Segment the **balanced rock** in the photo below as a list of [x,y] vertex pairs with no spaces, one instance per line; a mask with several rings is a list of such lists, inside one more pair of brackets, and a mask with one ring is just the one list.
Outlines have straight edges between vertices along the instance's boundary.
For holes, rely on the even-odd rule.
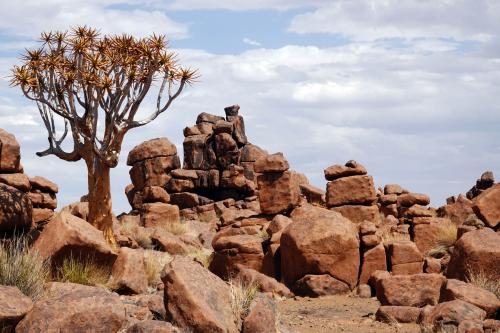
[[174,144],[173,144],[166,138],[157,138],[145,142],[133,148],[129,153],[127,160],[127,165],[131,166],[135,164],[136,162],[140,162],[151,158],[173,156],[177,154],[177,150]]
[[21,172],[20,159],[20,147],[14,135],[13,135],[2,129],[0,129],[0,171],[5,172]]
[[364,166],[360,164],[355,161],[349,161],[344,165],[334,165],[329,167],[324,170],[325,180],[332,181],[339,178],[358,175],[366,175],[367,171]]
[[473,209],[477,216],[481,218],[484,223],[491,228],[495,228],[496,226],[500,224],[500,184],[498,184],[486,190],[482,193],[475,199]]

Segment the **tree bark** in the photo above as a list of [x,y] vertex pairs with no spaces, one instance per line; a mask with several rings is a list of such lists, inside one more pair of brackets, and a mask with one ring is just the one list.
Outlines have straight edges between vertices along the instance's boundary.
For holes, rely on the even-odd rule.
[[88,222],[98,229],[102,231],[106,240],[111,244],[116,244],[113,232],[112,205],[110,186],[110,167],[100,160],[97,156],[93,156],[94,157],[87,161],[88,175],[88,195],[89,209]]

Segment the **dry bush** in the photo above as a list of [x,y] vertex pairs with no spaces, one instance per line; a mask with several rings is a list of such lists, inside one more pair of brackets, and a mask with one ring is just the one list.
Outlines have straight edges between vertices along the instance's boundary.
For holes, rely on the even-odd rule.
[[106,285],[109,279],[111,271],[109,267],[105,267],[96,263],[93,257],[89,256],[75,256],[71,254],[63,259],[62,264],[56,270],[54,280],[62,282],[69,282],[92,286],[99,285]]
[[190,248],[189,252],[186,255],[189,257],[194,259],[199,262],[207,269],[210,263],[210,257],[213,251],[203,248],[204,249]]
[[258,235],[263,239],[261,240],[266,241],[270,239],[270,235],[268,233],[265,229],[261,229],[258,233]]
[[482,288],[491,292],[497,296],[500,300],[500,279],[479,269],[472,269],[468,268],[466,281],[478,287]]
[[457,331],[457,326],[451,324],[445,325],[440,322],[439,321],[436,325],[428,324],[421,324],[420,327],[420,332],[423,333],[456,333]]
[[252,302],[257,294],[259,287],[258,285],[253,283],[249,285],[244,283],[239,279],[230,279],[228,283],[230,288],[231,306],[234,316],[239,320],[241,320],[247,316],[250,306]]
[[169,223],[161,226],[162,229],[174,235],[178,236],[187,234],[189,230],[187,225],[186,223],[182,223],[178,222],[180,223]]
[[147,250],[144,254],[144,267],[146,274],[148,282],[148,286],[152,288],[156,288],[158,283],[161,281],[161,272],[167,263],[168,264],[172,259],[172,256],[167,253],[163,252],[155,253]]
[[441,257],[446,254],[450,252],[450,248],[454,246],[454,245],[457,240],[457,229],[458,229],[456,225],[450,221],[439,224],[439,228],[436,235],[434,247],[430,251],[429,249],[428,255],[434,257]]
[[36,251],[30,249],[26,239],[15,238],[11,240],[3,241],[0,245],[0,285],[16,286],[22,293],[36,300],[43,296],[44,290],[43,288],[50,275],[50,262],[42,259]]

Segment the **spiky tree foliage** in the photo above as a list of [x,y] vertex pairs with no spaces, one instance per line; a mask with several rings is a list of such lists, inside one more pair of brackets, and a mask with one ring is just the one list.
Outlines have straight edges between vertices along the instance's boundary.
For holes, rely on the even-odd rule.
[[[110,168],[116,167],[124,137],[129,130],[148,124],[164,112],[181,93],[187,84],[193,83],[197,76],[196,71],[178,64],[174,53],[168,50],[167,41],[164,35],[138,39],[128,35],[101,35],[97,30],[84,26],[75,28],[68,32],[50,32],[41,34],[41,48],[26,51],[22,65],[13,67],[11,85],[20,87],[25,97],[36,102],[39,112],[47,130],[49,146],[45,151],[37,153],[38,156],[54,155],[66,161],[77,161],[82,159],[86,162],[88,173],[89,222],[104,232],[107,239],[113,242],[109,174]],[[140,104],[154,86],[157,92],[155,109],[143,119],[137,119]],[[63,147],[63,141],[72,137],[72,150],[66,151]]]

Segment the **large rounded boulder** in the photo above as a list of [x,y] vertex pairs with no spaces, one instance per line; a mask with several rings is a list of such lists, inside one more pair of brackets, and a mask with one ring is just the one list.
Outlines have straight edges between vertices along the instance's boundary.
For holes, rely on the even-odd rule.
[[329,274],[334,278],[348,284],[351,289],[356,285],[357,281],[360,263],[359,246],[359,239],[356,226],[350,221],[338,213],[322,208],[309,205],[305,205],[295,209],[291,215],[293,221],[283,232],[280,242],[282,274],[286,285],[292,287],[297,280],[312,274],[318,275]]
[[0,183],[0,233],[4,233],[21,232],[31,227],[32,219],[32,205],[28,196],[23,192],[13,187]]

